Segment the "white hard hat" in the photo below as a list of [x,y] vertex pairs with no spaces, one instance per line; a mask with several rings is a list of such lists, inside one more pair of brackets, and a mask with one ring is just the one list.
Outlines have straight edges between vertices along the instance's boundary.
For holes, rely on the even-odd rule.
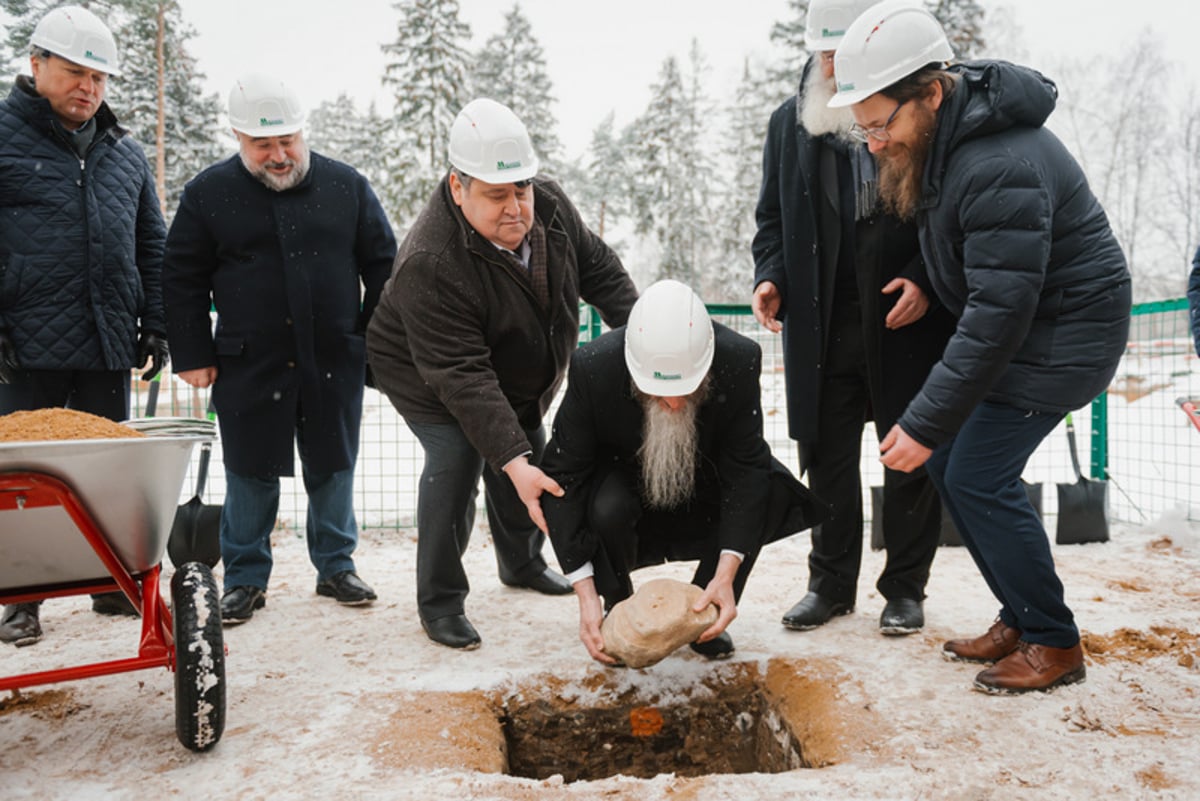
[[259,73],[252,73],[243,76],[236,81],[230,92],[228,100],[228,115],[231,127],[235,130],[252,137],[283,136],[296,133],[303,127],[306,112],[294,91],[278,78]]
[[855,104],[933,62],[944,62],[953,58],[953,53],[942,26],[927,9],[911,0],[886,0],[868,9],[851,24],[835,53],[834,69],[838,90],[827,105],[836,108]]
[[30,43],[72,63],[111,75],[120,75],[118,53],[114,37],[106,25],[92,12],[80,6],[63,6],[51,10],[39,20],[30,38]]
[[478,98],[467,104],[457,115],[450,130],[448,152],[450,162],[459,172],[488,183],[496,184],[513,183],[531,179],[537,174],[539,162],[525,125],[508,107],[488,98]]
[[807,22],[804,37],[805,47],[814,52],[836,50],[849,26],[866,9],[876,4],[880,0],[810,0],[807,11]]
[[714,328],[703,301],[685,284],[672,280],[662,280],[652,285],[643,292],[632,308],[626,325],[625,344],[625,361],[634,383],[643,393],[659,397],[680,397],[695,391],[708,373],[714,354]]

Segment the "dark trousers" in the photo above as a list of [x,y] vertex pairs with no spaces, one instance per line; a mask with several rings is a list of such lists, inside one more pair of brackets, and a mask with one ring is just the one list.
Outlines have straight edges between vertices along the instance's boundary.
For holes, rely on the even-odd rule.
[[82,370],[20,370],[11,384],[0,384],[0,414],[51,408],[65,408],[88,413],[116,421],[127,420],[130,414],[130,371]]
[[[713,579],[720,557],[720,548],[716,536],[719,508],[714,504],[696,502],[682,509],[667,511],[646,509],[643,505],[634,476],[625,470],[614,468],[596,475],[595,488],[589,501],[587,524],[598,539],[598,551],[592,558],[596,590],[603,597],[606,610],[634,593],[630,573],[636,569],[669,561],[699,560],[691,582],[702,589]],[[746,553],[733,581],[735,600],[739,599],[761,548],[761,542],[750,552]]]
[[1073,647],[1080,639],[1071,611],[1065,604],[1063,587],[1055,569],[1047,534],[1019,479],[1031,454],[1062,418],[1061,414],[1032,412],[1009,406],[984,402],[973,411],[955,438],[938,447],[926,464],[967,548],[993,594],[1001,604],[1000,619],[1007,625],[1022,630],[1025,641],[1057,648]]
[[[456,423],[421,423],[405,421],[423,448],[425,458],[418,493],[417,601],[421,619],[428,621],[451,615],[463,614],[469,584],[462,562],[474,524],[479,478],[484,481],[486,510],[501,581],[507,584],[520,584],[544,572],[548,566],[540,554],[546,538],[531,521],[526,508],[507,476],[488,467]],[[540,427],[525,433],[533,448],[530,462],[538,461],[545,446],[545,434]]]
[[[818,442],[798,444],[800,470],[808,474],[810,489],[830,506],[830,518],[812,530],[808,589],[829,600],[854,605],[863,549],[863,508],[860,466],[862,438],[870,404],[865,352],[858,315],[838,312],[834,316],[820,390]],[[922,600],[939,539],[941,512],[937,491],[923,469],[909,475],[885,469],[883,507],[883,532],[887,562],[875,586],[886,599],[908,598]]]

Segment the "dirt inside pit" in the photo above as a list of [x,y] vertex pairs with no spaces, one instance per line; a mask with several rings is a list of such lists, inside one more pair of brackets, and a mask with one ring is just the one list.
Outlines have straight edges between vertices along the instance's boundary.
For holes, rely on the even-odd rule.
[[716,773],[773,772],[835,764],[861,748],[883,729],[872,713],[843,699],[852,680],[827,661],[774,659],[762,670],[754,663],[721,664],[696,687],[680,688],[668,698],[646,693],[628,685],[623,675],[598,671],[573,684],[555,675],[530,676],[516,687],[490,693],[426,693],[393,697],[396,711],[370,747],[374,760],[388,767],[431,770],[441,768],[544,778],[561,775],[564,781],[592,780],[618,774],[647,778],[664,772],[694,777]]

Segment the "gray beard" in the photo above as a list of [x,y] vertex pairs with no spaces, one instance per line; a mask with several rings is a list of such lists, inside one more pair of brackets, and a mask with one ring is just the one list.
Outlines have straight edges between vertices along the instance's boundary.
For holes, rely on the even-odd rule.
[[285,191],[294,187],[302,181],[308,172],[310,165],[309,149],[306,144],[302,150],[299,160],[289,160],[288,162],[293,168],[287,175],[279,176],[266,170],[266,165],[260,166],[254,166],[248,161],[243,153],[239,149],[239,155],[245,168],[254,177],[270,189],[277,192]]
[[644,410],[643,441],[638,453],[641,469],[641,489],[643,501],[651,508],[662,510],[678,509],[688,503],[694,495],[698,450],[697,413],[707,388],[707,379],[697,392],[689,396],[687,406],[680,411],[672,412],[662,408],[655,398],[638,393]]
[[854,142],[848,132],[854,120],[850,107],[836,108],[829,108],[827,104],[836,92],[836,83],[833,79],[825,80],[821,74],[819,65],[814,65],[810,71],[802,92],[798,112],[799,121],[806,131],[813,137],[830,134],[849,142]]

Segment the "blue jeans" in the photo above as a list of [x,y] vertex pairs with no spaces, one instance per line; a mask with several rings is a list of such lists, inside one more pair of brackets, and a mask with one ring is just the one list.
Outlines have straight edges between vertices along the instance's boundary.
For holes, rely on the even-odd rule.
[[[422,423],[405,421],[422,446],[425,458],[418,493],[417,524],[418,531],[417,570],[418,610],[422,620],[429,621],[463,613],[469,584],[461,559],[466,550],[474,521],[480,475],[484,480],[486,509],[501,581],[507,584],[520,584],[541,574],[548,566],[540,554],[546,538],[531,521],[526,508],[507,476],[489,467],[456,423]],[[545,434],[540,427],[525,433],[532,446],[531,462],[538,461],[545,446]]]
[[[239,586],[252,586],[266,591],[273,563],[269,536],[276,522],[280,493],[279,477],[252,477],[239,475],[226,470],[227,487],[220,525],[221,554],[224,565],[224,587],[226,591]],[[352,554],[357,544],[358,532],[353,509],[353,467],[327,474],[313,474],[304,466],[302,476],[308,498],[306,537],[310,560],[316,569],[318,582],[327,580],[341,572],[355,569]]]
[[1008,626],[1018,628],[1026,642],[1058,648],[1074,647],[1080,638],[1072,613],[1065,603],[1062,583],[1056,573],[1047,534],[1019,479],[1031,454],[1062,418],[1063,414],[1032,412],[1001,404],[983,402],[972,412],[955,438],[938,447],[927,462],[928,471],[967,548],[992,593],[1001,604],[1000,619]]

